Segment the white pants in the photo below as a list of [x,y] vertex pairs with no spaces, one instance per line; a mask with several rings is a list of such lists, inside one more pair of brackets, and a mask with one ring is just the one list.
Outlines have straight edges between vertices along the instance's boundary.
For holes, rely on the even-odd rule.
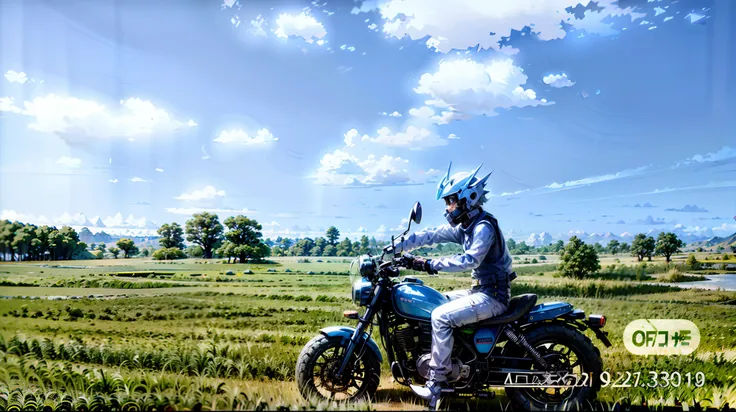
[[459,290],[446,293],[445,295],[450,301],[434,309],[431,315],[432,333],[432,345],[430,365],[430,379],[440,382],[447,380],[447,375],[451,370],[451,354],[454,343],[453,329],[466,325],[475,323],[505,313],[507,307],[488,295],[480,291],[466,290]]

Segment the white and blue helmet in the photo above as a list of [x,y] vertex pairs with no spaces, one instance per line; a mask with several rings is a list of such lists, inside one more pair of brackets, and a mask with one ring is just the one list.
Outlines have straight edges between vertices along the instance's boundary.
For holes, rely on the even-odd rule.
[[452,195],[456,195],[459,207],[452,213],[444,212],[448,222],[455,226],[465,219],[474,217],[478,212],[479,207],[487,200],[486,195],[490,192],[485,189],[485,185],[492,172],[481,179],[475,176],[482,166],[482,164],[475,169],[472,173],[460,172],[450,176],[450,172],[452,163],[450,162],[447,173],[439,183],[437,193],[437,200],[443,199]]

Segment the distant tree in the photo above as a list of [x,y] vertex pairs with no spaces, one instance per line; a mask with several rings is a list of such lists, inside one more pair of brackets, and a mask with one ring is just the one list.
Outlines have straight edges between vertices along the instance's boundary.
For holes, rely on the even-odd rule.
[[365,254],[369,252],[370,250],[370,242],[369,238],[365,235],[363,235],[360,240],[360,254]]
[[281,257],[279,256],[284,256],[284,252],[282,248],[279,246],[275,246],[271,248],[271,252],[272,256],[276,256]]
[[343,241],[337,246],[337,256],[350,256],[352,253],[352,243],[349,238],[345,237]]
[[152,256],[154,260],[169,260],[182,259],[186,257],[184,251],[176,247],[172,247],[168,248],[161,248],[155,251]]
[[638,233],[632,242],[631,247],[631,254],[637,257],[638,261],[642,261],[644,257],[648,257],[650,261],[656,246],[656,242],[653,237],[649,237],[642,233]]
[[157,231],[160,237],[159,244],[162,248],[173,248],[184,249],[184,229],[177,223],[175,222],[171,224],[163,224]]
[[626,254],[630,253],[631,249],[631,245],[628,243],[624,243],[626,242],[620,244],[620,252],[624,254]]
[[212,258],[213,250],[222,241],[223,227],[219,220],[218,215],[207,212],[203,212],[198,214],[194,214],[192,218],[187,221],[185,231],[187,236],[187,240],[200,246],[203,251],[203,257],[207,259]]
[[202,248],[198,245],[191,245],[193,246],[186,247],[184,251],[186,255],[192,258],[199,258],[203,257],[204,253]]
[[717,249],[716,247],[716,252],[720,254],[724,252],[725,250],[724,246],[722,245],[718,245]]
[[94,242],[89,245],[89,250],[91,251],[95,251],[97,248],[97,246]]
[[593,245],[593,247],[597,254],[601,254],[605,253],[605,249],[600,243],[596,242]]
[[564,276],[580,279],[584,278],[588,273],[594,273],[600,269],[599,259],[595,249],[591,246],[586,244],[576,236],[572,236],[561,254],[558,269]]
[[107,245],[104,243],[102,243],[98,245],[98,250],[102,251],[104,253],[106,251]]
[[528,245],[527,245],[525,241],[522,241],[517,244],[517,249],[519,254],[526,254],[530,253],[532,248]]
[[736,253],[736,241],[730,244],[730,248],[732,252],[732,253]]
[[121,250],[118,248],[116,247],[112,247],[107,250],[112,254],[115,259],[117,259],[119,254]]
[[358,241],[354,241],[352,244],[351,251],[352,249],[352,255],[356,256],[360,254],[362,249],[361,247],[361,243]]
[[619,251],[621,245],[619,241],[614,239],[609,242],[607,246],[609,251],[612,255],[616,255]]
[[564,243],[562,240],[558,240],[553,246],[553,249],[552,249],[554,253],[560,253],[564,248]]
[[507,248],[508,246],[509,251],[512,251],[516,249],[517,247],[517,242],[512,238],[508,238],[510,239],[506,240]]
[[685,243],[677,237],[677,235],[671,232],[660,232],[656,241],[655,249],[657,254],[662,254],[665,258],[667,263],[669,263],[671,259],[672,254],[679,253],[681,252],[680,248],[685,246]]
[[326,256],[336,256],[337,254],[337,248],[334,246],[329,244],[325,247],[323,255]]
[[100,250],[98,250],[92,254],[98,259],[103,259],[104,257],[104,252]]
[[331,226],[327,229],[325,237],[330,245],[335,246],[337,245],[337,241],[340,235],[340,234],[339,230],[335,227]]
[[149,257],[149,256],[151,253],[149,249],[147,248],[146,248],[141,251],[141,255],[144,257]]
[[271,249],[261,240],[262,236],[262,225],[255,220],[242,215],[228,217],[224,222],[229,229],[224,235],[226,240],[222,246],[217,251],[224,256],[231,257],[237,257],[240,263],[244,263],[252,259],[259,260],[271,254]]
[[129,258],[129,257],[138,253],[138,248],[135,244],[133,240],[129,238],[121,238],[116,242],[116,246],[124,253],[124,258]]

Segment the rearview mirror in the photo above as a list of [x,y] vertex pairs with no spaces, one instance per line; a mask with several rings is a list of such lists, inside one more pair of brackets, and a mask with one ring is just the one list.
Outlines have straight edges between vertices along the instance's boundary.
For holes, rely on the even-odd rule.
[[420,223],[422,219],[422,211],[421,204],[417,201],[414,205],[410,215],[410,220],[416,223],[416,224],[420,224]]

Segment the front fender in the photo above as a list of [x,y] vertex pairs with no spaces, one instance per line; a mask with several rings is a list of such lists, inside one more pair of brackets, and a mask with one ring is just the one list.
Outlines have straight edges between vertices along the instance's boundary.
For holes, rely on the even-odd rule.
[[[349,341],[356,329],[350,327],[344,326],[329,326],[331,327],[326,327],[320,330],[320,333],[328,337],[340,337],[345,341]],[[367,339],[367,345],[374,353],[379,361],[379,362],[383,362],[382,355],[377,344],[368,334],[364,332],[363,335],[363,340]]]

